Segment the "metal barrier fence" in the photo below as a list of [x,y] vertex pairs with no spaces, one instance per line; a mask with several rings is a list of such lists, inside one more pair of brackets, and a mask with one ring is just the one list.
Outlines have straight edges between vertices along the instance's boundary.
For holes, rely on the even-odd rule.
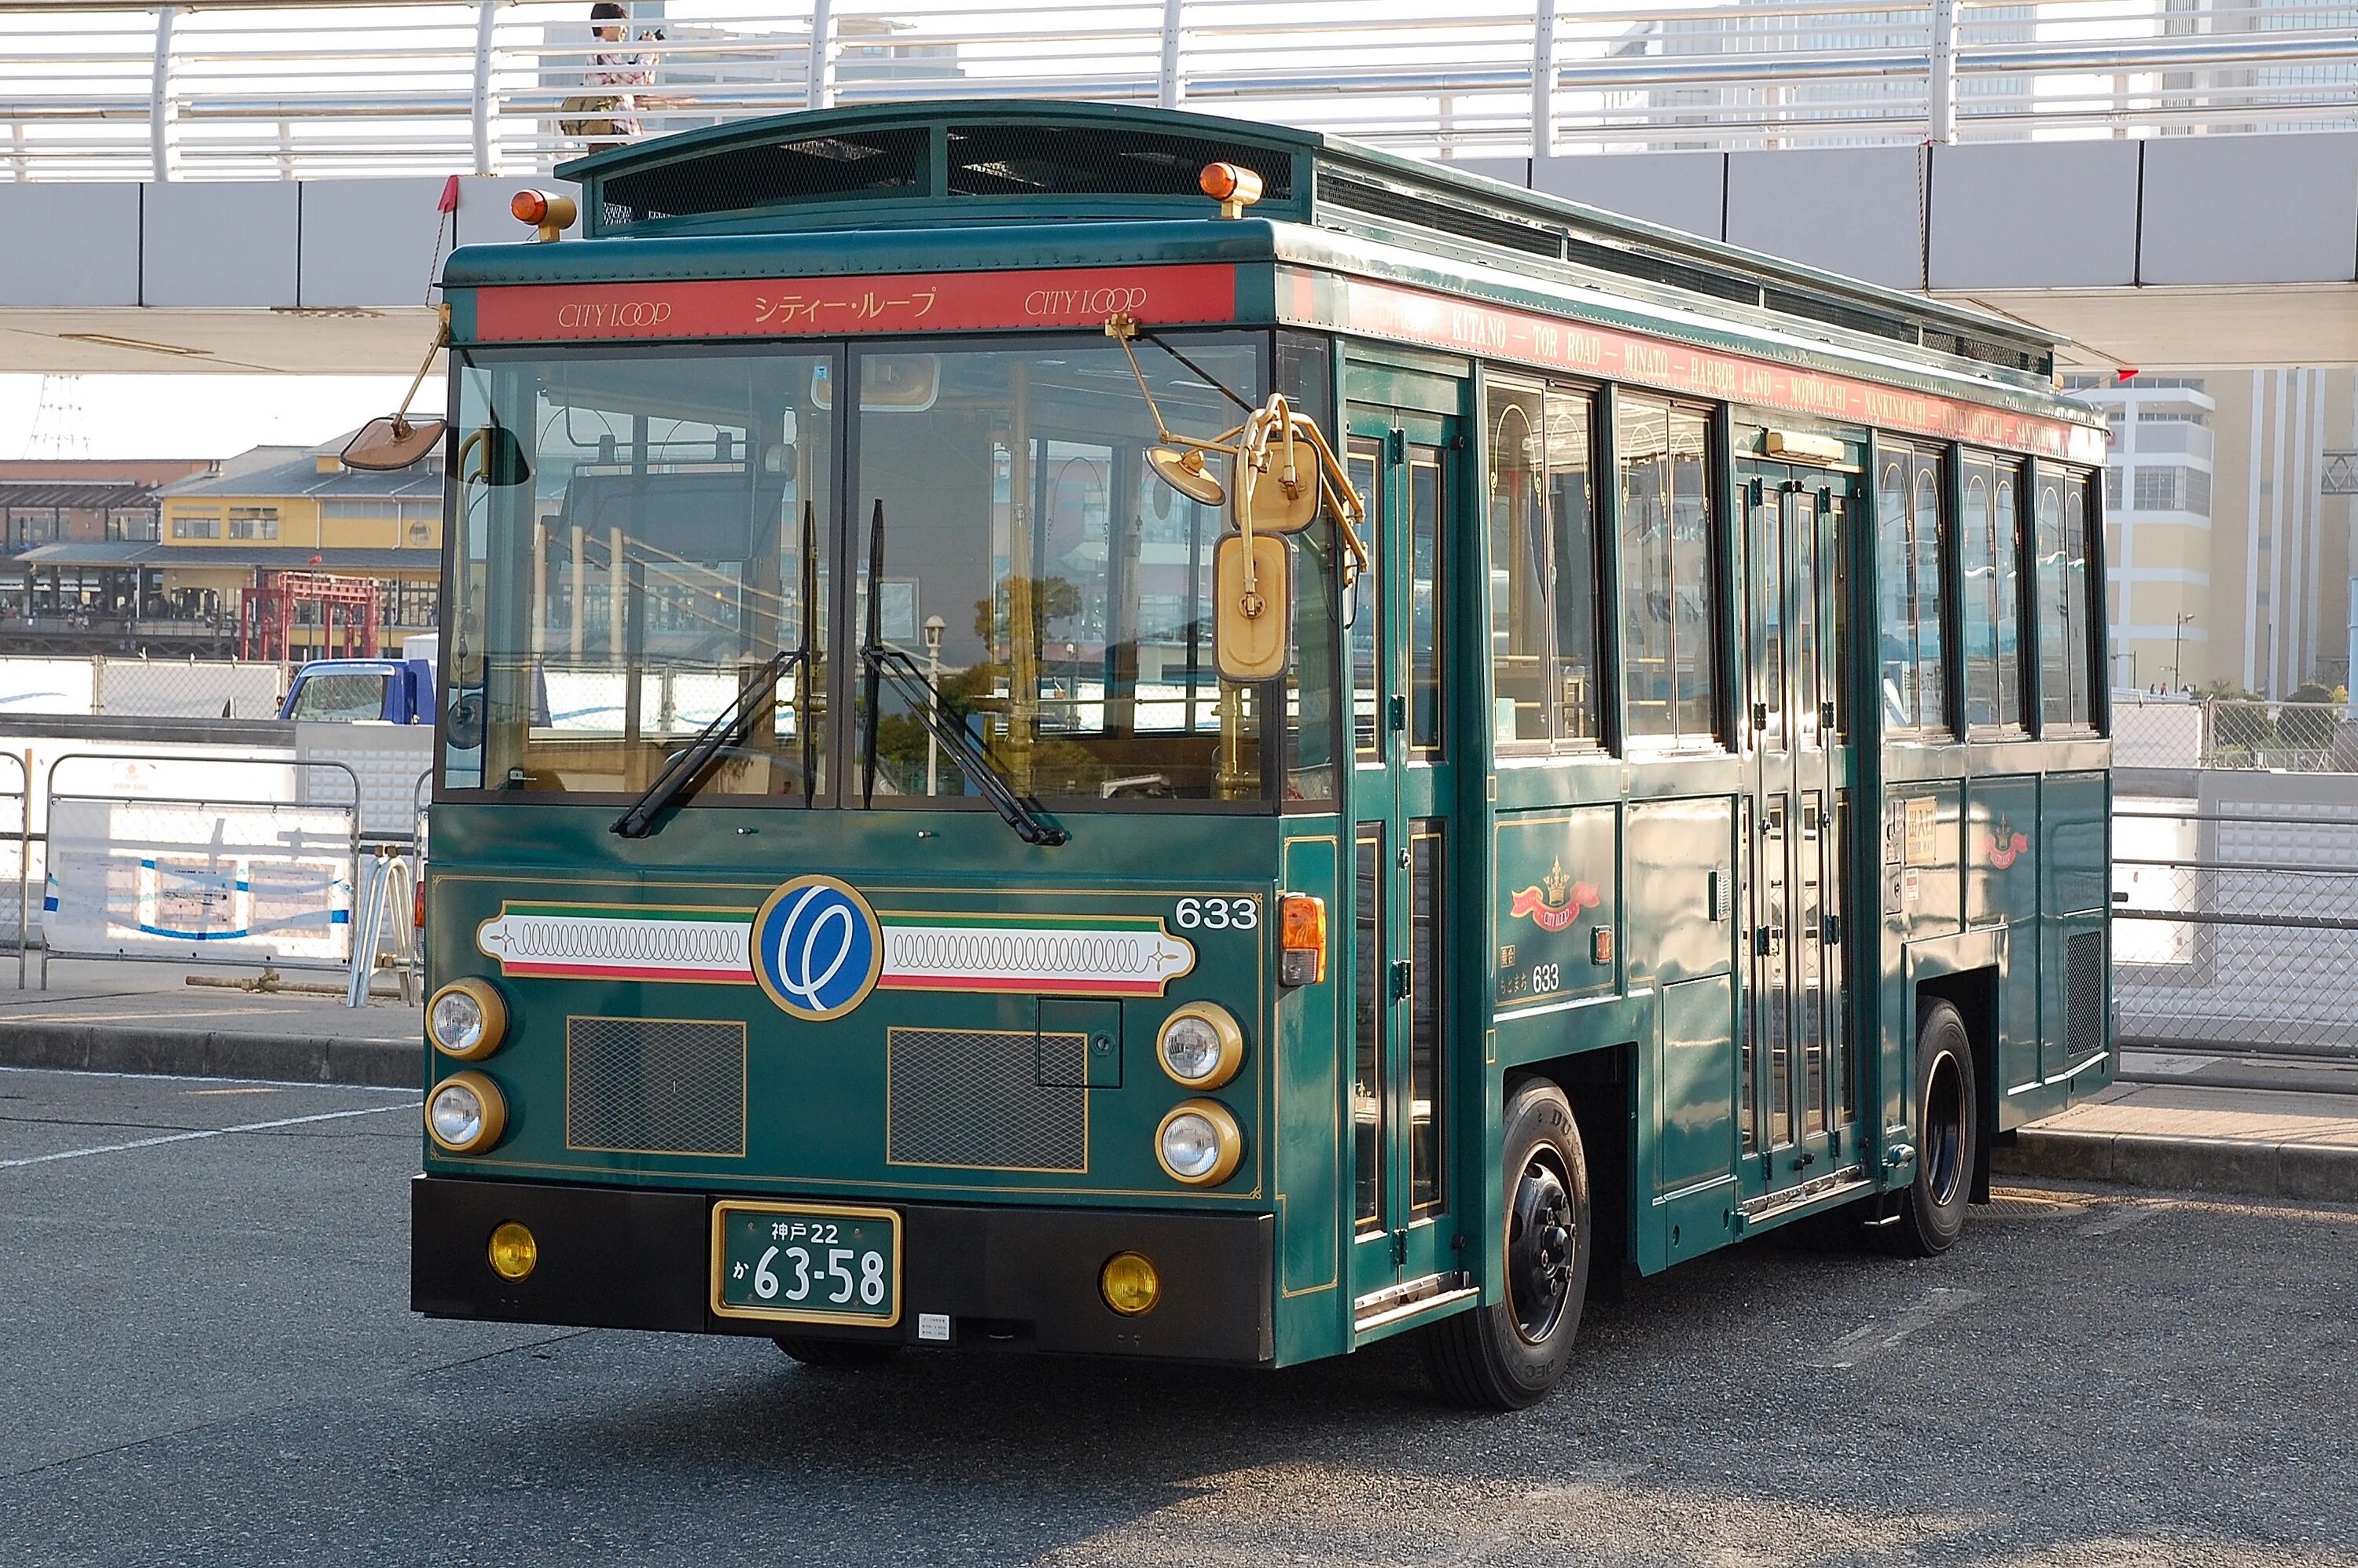
[[1087,99],[1179,105],[1328,130],[1422,156],[1543,156],[1588,148],[1729,148],[2358,125],[2358,67],[2350,0],[2276,0],[2195,8],[2176,0],[1797,0],[1576,6],[1563,0],[1438,7],[1416,0],[1117,0],[1094,7],[957,0],[667,0],[616,44],[591,38],[586,0],[211,0],[200,5],[0,0],[8,37],[0,48],[0,163],[14,178],[308,178],[342,174],[534,174],[585,149],[588,122],[604,125],[590,56],[637,101],[599,140],[626,139],[813,106],[963,95]]
[[16,906],[16,943],[18,989],[25,986],[30,930],[30,876],[32,804],[30,768],[27,756],[11,752],[0,753],[13,768],[16,783],[14,791],[0,789],[0,802],[13,806],[14,827],[6,830],[6,838],[13,841],[15,857]]
[[[285,790],[186,795],[145,787],[155,776],[139,773],[141,764],[187,763],[187,759],[159,754],[68,752],[53,760],[43,780],[46,829],[40,983],[45,989],[52,957],[342,969],[353,963],[354,892],[361,876],[360,782],[348,766],[333,761],[209,758],[208,770],[244,767],[341,773],[351,796],[344,804],[297,802]],[[110,763],[119,775],[112,789],[59,790],[60,769]]]
[[2334,815],[2240,808],[2230,803],[2208,809],[2136,800],[2119,802],[2114,818],[2114,962],[2119,1032],[2125,1043],[2225,1053],[2358,1058],[2358,798]]

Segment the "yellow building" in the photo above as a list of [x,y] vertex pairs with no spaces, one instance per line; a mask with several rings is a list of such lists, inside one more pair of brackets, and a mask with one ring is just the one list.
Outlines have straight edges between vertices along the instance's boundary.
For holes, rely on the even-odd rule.
[[311,572],[367,579],[377,584],[380,630],[389,639],[437,626],[442,527],[441,470],[438,458],[395,473],[348,470],[338,457],[346,437],[316,448],[260,447],[222,463],[221,470],[166,485],[159,492],[159,536],[139,565],[161,569],[161,594],[174,615],[219,618],[233,628],[244,596],[279,572]]

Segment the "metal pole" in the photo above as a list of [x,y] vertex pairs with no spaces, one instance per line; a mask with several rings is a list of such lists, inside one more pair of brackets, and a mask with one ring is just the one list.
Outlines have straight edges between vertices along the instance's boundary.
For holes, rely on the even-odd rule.
[[174,172],[177,112],[172,79],[174,33],[180,5],[168,5],[157,7],[151,88],[150,118],[152,178],[159,183],[171,180]]
[[487,177],[494,172],[492,153],[494,107],[491,89],[495,22],[499,0],[478,0],[478,19],[473,76],[473,98],[471,107],[474,166],[474,174]]
[[1957,68],[1958,0],[1932,0],[1929,96],[1929,140],[1945,145],[1956,141],[1955,93]]
[[832,15],[832,0],[813,0],[806,105],[809,110],[832,107],[835,98],[836,38]]
[[1556,155],[1553,103],[1557,79],[1555,45],[1556,39],[1556,0],[1537,0],[1534,19],[1531,114],[1532,155],[1535,161]]
[[1182,105],[1185,97],[1180,60],[1184,0],[1164,0],[1160,78],[1158,102],[1163,108],[1174,109]]

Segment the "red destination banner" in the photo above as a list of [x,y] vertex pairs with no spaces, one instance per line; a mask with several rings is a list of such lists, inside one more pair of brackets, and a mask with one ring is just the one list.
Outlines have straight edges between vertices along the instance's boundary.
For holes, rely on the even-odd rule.
[[486,287],[478,292],[475,335],[483,341],[519,341],[797,336],[1100,326],[1113,313],[1128,313],[1148,326],[1233,322],[1237,317],[1235,266],[1220,264],[1005,272],[972,272],[754,280],[695,280]]
[[1322,312],[1314,275],[1295,269],[1280,280],[1280,316],[1288,322],[1335,329],[1724,401],[1758,406],[1836,423],[1869,426],[2097,465],[2104,461],[2105,438],[2103,430],[1838,376],[1428,292],[1338,276],[1332,280],[1329,308]]

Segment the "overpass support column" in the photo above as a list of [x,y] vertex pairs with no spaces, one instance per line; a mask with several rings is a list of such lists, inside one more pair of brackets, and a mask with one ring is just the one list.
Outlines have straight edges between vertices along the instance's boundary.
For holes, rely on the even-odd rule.
[[1928,103],[1929,141],[1948,145],[1956,141],[1956,53],[1959,26],[1959,0],[1932,0]]
[[174,74],[174,34],[180,5],[165,4],[157,8],[150,110],[152,178],[159,183],[171,180],[176,173],[178,103]]

